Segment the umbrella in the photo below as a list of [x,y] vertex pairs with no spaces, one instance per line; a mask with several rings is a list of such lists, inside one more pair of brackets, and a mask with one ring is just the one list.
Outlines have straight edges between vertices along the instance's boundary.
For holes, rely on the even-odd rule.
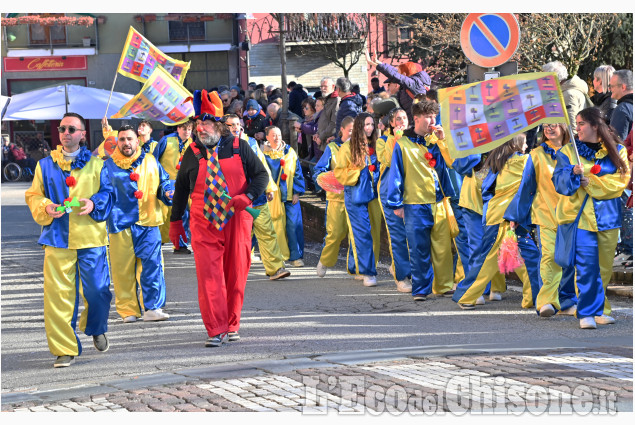
[[[109,90],[98,89],[75,85],[64,84],[30,91],[12,96],[2,120],[53,120],[60,119],[67,112],[75,112],[81,115],[86,119],[99,119],[103,118],[110,94]],[[129,94],[117,92],[113,92],[109,106],[107,116],[113,115],[134,96]]]

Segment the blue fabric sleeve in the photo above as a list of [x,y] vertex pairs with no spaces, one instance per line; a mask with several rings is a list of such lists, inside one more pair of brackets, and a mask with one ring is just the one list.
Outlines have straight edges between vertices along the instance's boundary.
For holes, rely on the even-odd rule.
[[556,192],[566,196],[571,196],[579,189],[580,183],[581,175],[575,174],[573,172],[574,165],[571,164],[568,157],[559,150],[556,155],[556,166],[553,174],[552,179]]
[[166,191],[174,191],[174,180],[169,179],[169,174],[164,170],[157,158],[155,158],[157,163],[160,180],[159,188],[157,190],[157,198],[167,206],[172,206],[172,199],[169,199],[166,195]]
[[110,214],[114,203],[114,189],[111,182],[107,166],[103,165],[100,174],[100,187],[99,191],[89,198],[94,204],[94,210],[88,215],[97,222],[102,222],[106,220]]
[[531,154],[525,165],[522,176],[520,186],[518,191],[510,203],[503,216],[505,220],[517,222],[526,228],[531,224],[531,209],[537,188],[537,183],[535,169]]
[[393,151],[390,170],[389,171],[386,182],[388,185],[388,197],[386,203],[387,206],[392,209],[398,209],[403,207],[404,178],[403,161],[402,152],[399,143],[396,143]]
[[322,155],[314,167],[313,176],[313,180],[317,183],[317,177],[322,173],[330,171],[330,166],[332,154],[330,147],[328,144]]
[[400,74],[398,70],[394,67],[388,64],[383,63],[379,63],[375,69],[380,72],[387,76],[391,77],[396,80],[402,85],[416,94],[419,93],[425,93],[425,90],[422,81]]
[[305,190],[305,184],[301,164],[298,157],[296,160],[296,166],[294,178],[293,183],[293,194],[297,194],[300,195],[304,194]]
[[471,177],[473,173],[473,168],[477,166],[480,162],[481,158],[481,154],[474,154],[463,158],[458,158],[453,162],[452,167],[457,172],[465,177]]
[[159,140],[153,152],[153,157],[154,155],[157,160],[161,160],[162,156],[165,151],[167,144],[167,138],[171,136],[172,135],[166,135]]

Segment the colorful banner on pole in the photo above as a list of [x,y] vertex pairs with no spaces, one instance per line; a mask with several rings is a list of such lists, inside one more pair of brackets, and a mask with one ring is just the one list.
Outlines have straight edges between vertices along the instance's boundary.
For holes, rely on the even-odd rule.
[[439,90],[438,95],[441,108],[441,118],[451,156],[456,159],[476,153],[484,153],[492,150],[519,134],[544,123],[565,123],[569,126],[569,121],[561,90],[555,73],[529,73],[508,76]]
[[186,74],[190,66],[190,62],[176,60],[166,55],[158,49],[148,40],[144,37],[131,26],[127,37],[117,71],[123,75],[141,82],[145,82],[152,74],[155,69],[160,66],[164,68],[179,82],[183,82]]
[[136,117],[149,120],[160,121],[167,125],[176,125],[187,121],[189,117],[194,115],[194,109],[191,100],[183,103],[185,99],[193,95],[175,79],[168,71],[161,67],[157,67],[149,78],[145,83],[140,92],[127,103],[114,115],[109,118],[117,119],[132,115]]

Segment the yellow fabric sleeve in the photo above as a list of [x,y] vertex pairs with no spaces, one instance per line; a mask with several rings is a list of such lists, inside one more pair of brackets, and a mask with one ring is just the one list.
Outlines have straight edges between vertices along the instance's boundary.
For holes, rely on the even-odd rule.
[[337,155],[336,166],[333,171],[336,178],[342,185],[348,186],[352,186],[356,185],[359,179],[360,173],[364,166],[357,167],[352,164],[351,159],[350,144],[347,140],[341,147]]
[[[589,177],[589,184],[583,189],[592,197],[599,200],[612,199],[621,196],[622,193],[627,186],[630,178],[630,171],[622,175],[619,171],[612,174],[607,174],[600,177],[591,173],[584,175]],[[626,149],[620,149],[619,152],[620,156],[625,163],[629,165]]]
[[29,208],[36,223],[43,226],[50,225],[53,221],[53,217],[52,217],[46,213],[45,208],[50,204],[54,203],[44,195],[44,186],[42,178],[42,174],[39,162],[36,166],[34,177],[30,188],[25,193],[25,200]]

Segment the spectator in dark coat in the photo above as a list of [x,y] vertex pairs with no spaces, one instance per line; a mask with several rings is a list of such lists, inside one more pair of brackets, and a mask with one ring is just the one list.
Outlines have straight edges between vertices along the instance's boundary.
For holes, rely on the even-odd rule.
[[402,63],[396,68],[390,65],[379,62],[376,62],[371,59],[370,54],[366,50],[366,58],[368,63],[376,66],[377,71],[399,82],[400,88],[397,97],[400,105],[406,112],[410,123],[414,122],[411,111],[414,97],[419,94],[425,94],[430,87],[431,83],[431,77],[422,69],[421,65],[411,62]]
[[353,84],[351,90],[351,92],[356,94],[360,96],[362,100],[362,109],[364,109],[364,107],[366,104],[366,98],[365,96],[361,94],[361,90],[359,84]]
[[323,153],[330,140],[335,138],[334,134],[336,130],[335,124],[336,122],[340,99],[334,82],[330,77],[324,77],[321,81],[321,92],[324,96],[324,108],[318,123],[318,133],[314,136],[314,140],[318,143],[320,149]]
[[611,97],[611,92],[609,89],[610,80],[615,70],[611,65],[602,65],[594,70],[593,84],[595,92],[593,96],[590,98],[594,105],[599,108],[606,123],[610,124],[611,115],[617,105],[617,101]]
[[613,72],[614,73],[610,80],[610,86],[612,93],[612,97],[617,100],[617,105],[612,114],[611,121],[611,125],[616,131],[621,140],[625,140],[633,125],[633,76],[632,71],[624,69]]
[[271,95],[269,97],[269,102],[271,103],[276,102],[277,99],[281,99],[282,97],[282,92],[280,88],[276,88],[271,91]]
[[246,115],[243,117],[245,126],[244,125],[245,134],[256,139],[260,142],[264,139],[264,130],[266,126],[266,117],[264,112],[258,102],[254,99],[247,100],[247,106]]
[[[339,109],[336,117],[335,128],[339,129],[343,118],[347,116],[354,118],[362,112],[363,101],[360,96],[352,92],[352,86],[350,81],[345,77],[341,77],[336,80],[335,84],[340,100]],[[333,132],[332,136],[335,137],[337,133]]]
[[370,93],[378,94],[385,91],[387,90],[382,86],[384,85],[380,85],[378,77],[373,77],[371,80],[371,86],[373,90]]
[[302,84],[296,84],[289,93],[289,105],[288,109],[292,112],[301,117],[303,116],[302,105],[303,100],[307,98],[308,94],[304,90]]

